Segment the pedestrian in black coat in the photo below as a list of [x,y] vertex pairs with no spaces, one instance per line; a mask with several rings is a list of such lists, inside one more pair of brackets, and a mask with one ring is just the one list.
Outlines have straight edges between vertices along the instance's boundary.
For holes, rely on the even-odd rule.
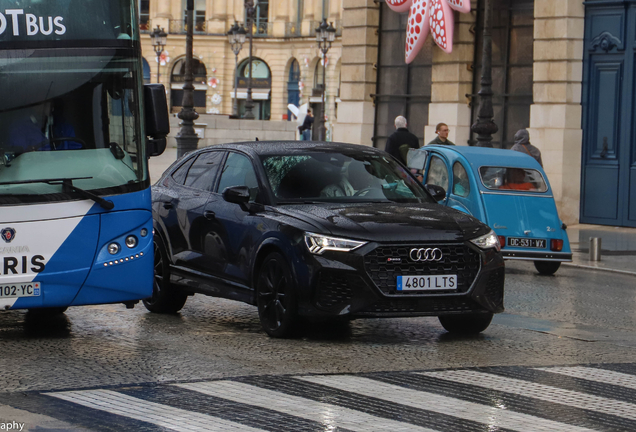
[[385,151],[393,156],[404,164],[406,165],[407,159],[408,149],[417,149],[420,147],[418,138],[408,130],[406,117],[398,116],[395,120],[395,125],[396,131],[387,138]]

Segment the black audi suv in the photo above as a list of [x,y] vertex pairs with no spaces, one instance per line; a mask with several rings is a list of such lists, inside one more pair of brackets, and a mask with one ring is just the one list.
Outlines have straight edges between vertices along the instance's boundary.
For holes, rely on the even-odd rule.
[[409,170],[387,154],[374,148],[345,144],[305,142],[254,142],[213,146],[192,152],[173,164],[152,189],[155,237],[155,280],[153,296],[143,302],[151,312],[172,313],[181,310],[188,296],[197,293],[242,301],[256,306],[264,330],[272,337],[289,337],[302,319],[328,319],[341,320],[374,317],[437,316],[447,332],[478,333],[488,328],[494,313],[503,312],[504,266],[497,237],[490,228],[468,215],[436,204],[446,192],[436,186],[422,186]]

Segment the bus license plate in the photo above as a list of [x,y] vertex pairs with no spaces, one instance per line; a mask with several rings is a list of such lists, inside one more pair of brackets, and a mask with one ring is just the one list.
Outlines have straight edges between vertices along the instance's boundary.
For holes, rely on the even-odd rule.
[[419,291],[424,290],[428,291],[449,290],[457,290],[457,275],[445,275],[441,276],[397,276],[397,291]]
[[7,298],[36,297],[41,295],[41,282],[32,282],[30,283],[19,283],[3,285],[0,285],[0,299]]
[[545,249],[547,244],[547,240],[543,239],[536,239],[520,238],[508,237],[508,246],[513,247],[537,248],[541,249]]

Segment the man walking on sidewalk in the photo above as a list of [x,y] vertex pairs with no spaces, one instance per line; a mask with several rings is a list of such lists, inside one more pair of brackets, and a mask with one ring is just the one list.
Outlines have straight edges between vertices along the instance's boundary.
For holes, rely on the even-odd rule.
[[406,165],[407,161],[407,156],[409,148],[418,149],[419,147],[419,139],[407,129],[407,122],[406,118],[402,116],[397,116],[394,123],[395,125],[396,131],[387,138],[385,151],[393,156],[404,164]]

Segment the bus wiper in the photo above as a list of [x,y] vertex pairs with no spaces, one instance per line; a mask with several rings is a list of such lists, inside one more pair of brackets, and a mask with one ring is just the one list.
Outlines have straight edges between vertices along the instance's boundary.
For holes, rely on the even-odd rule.
[[0,186],[7,185],[43,183],[51,185],[62,185],[63,193],[71,194],[73,191],[84,197],[92,200],[97,203],[103,208],[107,210],[111,210],[115,207],[113,201],[108,201],[92,193],[80,188],[74,186],[72,182],[75,180],[85,180],[94,178],[92,177],[77,177],[75,178],[65,178],[47,179],[29,180],[10,182],[0,182]]

